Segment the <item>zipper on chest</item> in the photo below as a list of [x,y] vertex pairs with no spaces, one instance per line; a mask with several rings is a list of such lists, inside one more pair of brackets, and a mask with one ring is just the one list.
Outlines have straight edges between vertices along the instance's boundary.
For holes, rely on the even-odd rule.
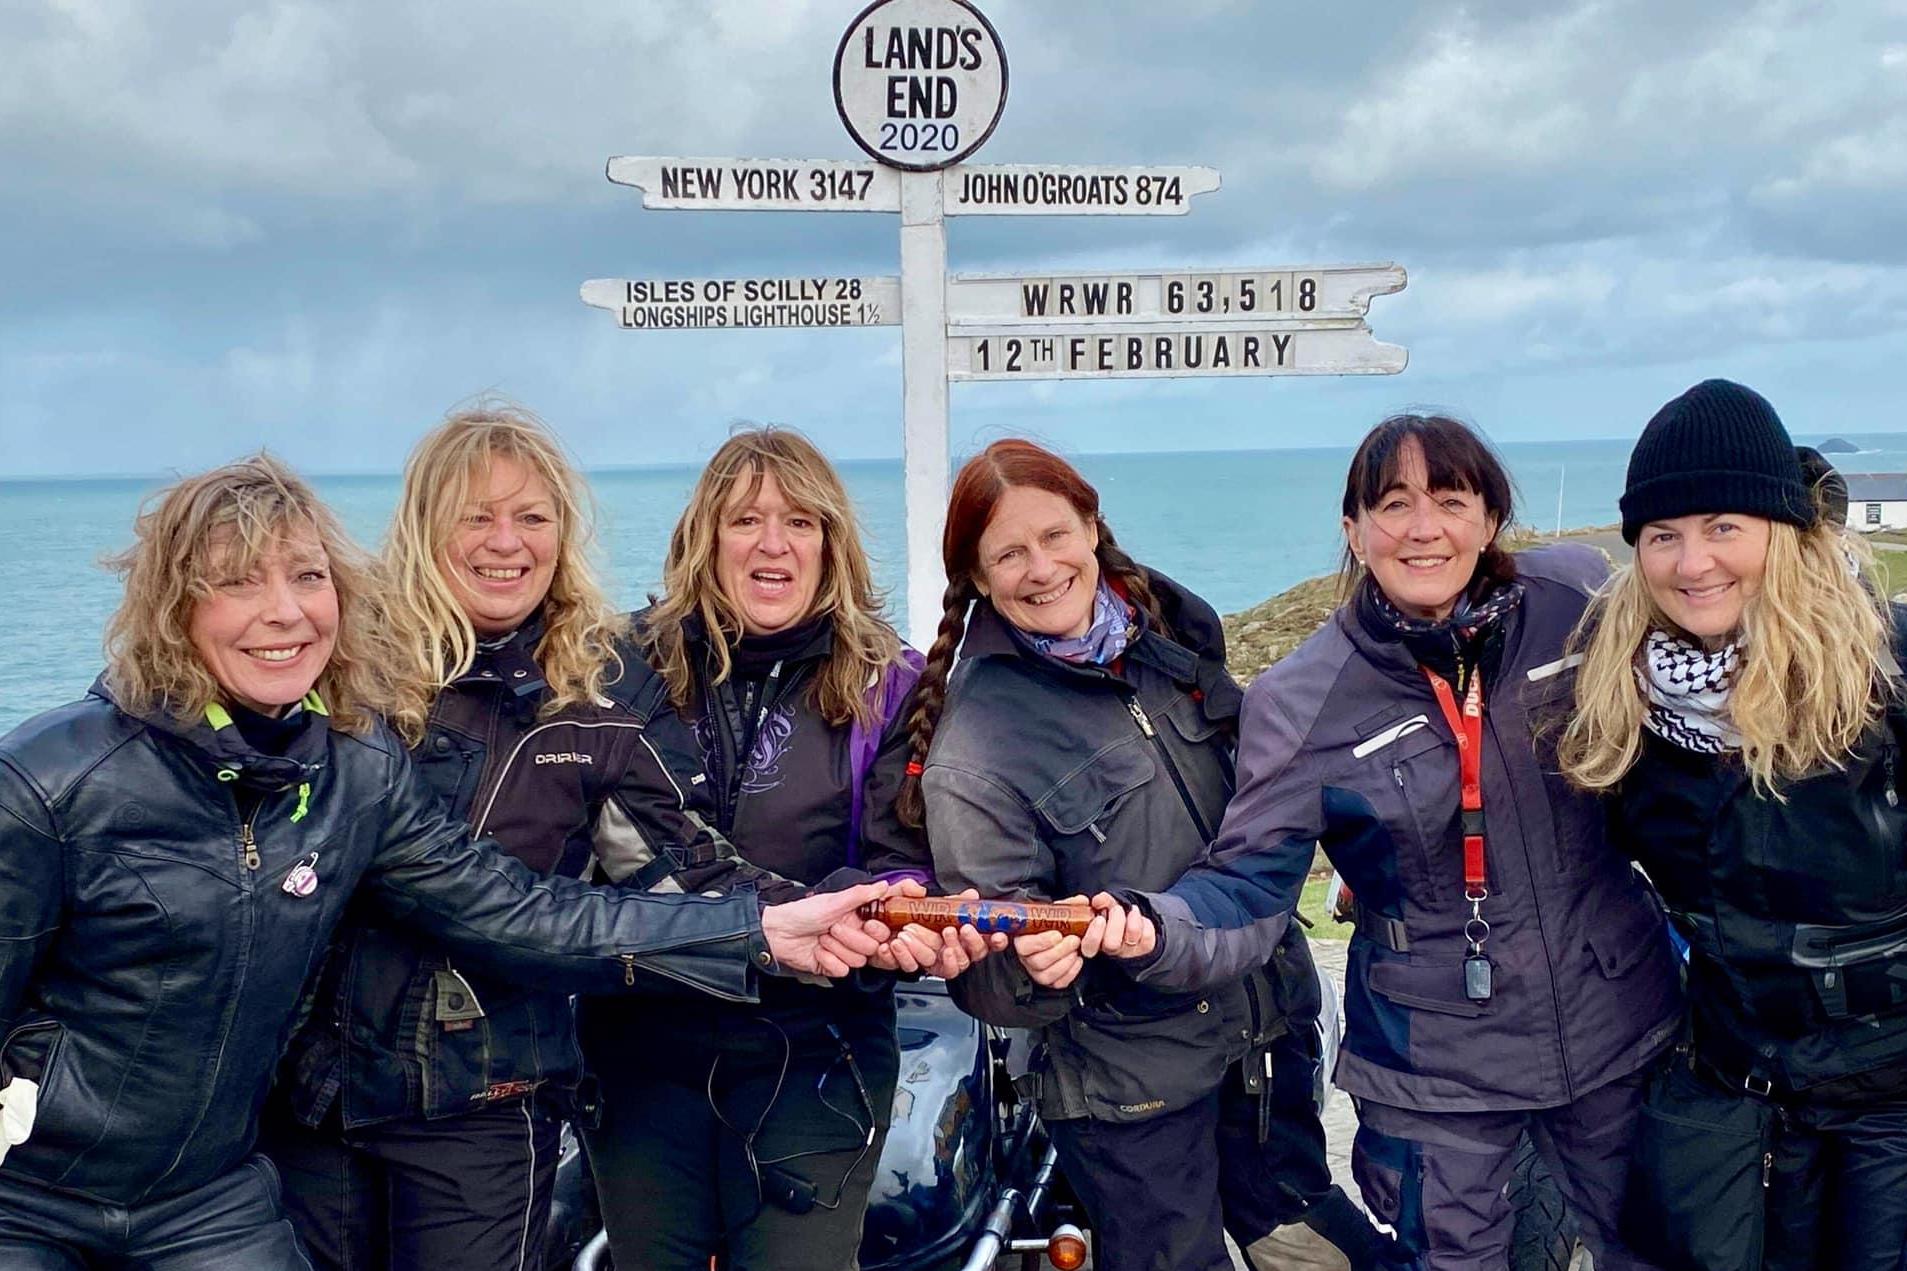
[[234,797],[234,808],[239,820],[237,843],[239,863],[247,873],[254,873],[261,867],[262,859],[254,831],[254,823],[265,801],[262,795],[248,800],[242,797]]
[[1135,694],[1126,698],[1126,707],[1142,733],[1152,744],[1175,788],[1182,804],[1205,843],[1209,844],[1215,836],[1194,801],[1182,775],[1168,748]]

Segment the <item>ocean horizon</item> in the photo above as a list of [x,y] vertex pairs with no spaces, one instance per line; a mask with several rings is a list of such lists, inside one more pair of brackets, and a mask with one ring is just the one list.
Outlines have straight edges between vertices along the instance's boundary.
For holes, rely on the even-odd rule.
[[[1339,507],[1351,446],[1300,449],[1143,452],[1068,455],[1101,493],[1103,513],[1129,554],[1201,594],[1223,614],[1245,609],[1302,580],[1335,569],[1340,549]],[[35,713],[83,695],[102,665],[101,632],[121,593],[118,579],[99,562],[131,541],[133,520],[143,500],[173,479],[169,473],[136,476],[0,478],[0,533],[10,549],[0,560],[0,593],[14,609],[13,636],[0,651],[0,735]],[[590,470],[597,509],[599,563],[619,604],[636,609],[658,585],[667,539],[702,465],[686,463]],[[1632,438],[1551,442],[1509,442],[1497,446],[1517,484],[1517,522],[1543,530],[1608,524],[1618,519],[1617,506]],[[900,459],[858,459],[838,462],[853,500],[878,583],[887,592],[891,619],[906,630],[902,474]],[[312,474],[311,480],[360,544],[375,549],[399,491],[399,475],[388,473]],[[1830,457],[1848,472],[1907,472],[1907,434],[1841,433],[1860,452]],[[1818,444],[1825,436],[1797,436],[1803,444]]]

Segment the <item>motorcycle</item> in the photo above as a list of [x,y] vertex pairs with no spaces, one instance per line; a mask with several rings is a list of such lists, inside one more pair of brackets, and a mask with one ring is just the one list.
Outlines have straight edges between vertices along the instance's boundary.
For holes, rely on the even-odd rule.
[[[901,986],[897,994],[901,1064],[891,1124],[870,1198],[860,1255],[862,1271],[991,1271],[1005,1258],[1018,1257],[1024,1271],[1050,1264],[1061,1271],[1084,1265],[1090,1244],[1084,1209],[1066,1183],[1055,1152],[1031,1104],[1016,1095],[1014,1081],[1031,1062],[1029,1034],[983,1025],[954,1006],[943,982],[931,979]],[[612,1271],[613,1265],[583,1153],[566,1129],[544,1265],[583,1271]],[[1312,1095],[1321,1109],[1333,1093],[1326,1077],[1335,1061],[1341,1025],[1336,989],[1321,972],[1320,1063]]]

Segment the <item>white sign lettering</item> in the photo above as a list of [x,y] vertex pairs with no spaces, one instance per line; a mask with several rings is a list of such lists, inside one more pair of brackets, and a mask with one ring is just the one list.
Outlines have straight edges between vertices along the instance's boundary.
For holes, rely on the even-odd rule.
[[966,0],[876,0],[851,23],[838,47],[834,67],[834,93],[840,118],[857,144],[881,163],[906,170],[927,171],[948,167],[978,149],[993,130],[1003,109],[1007,90],[1007,64],[998,37],[986,18]]
[[613,312],[624,329],[667,329],[894,326],[901,320],[900,281],[897,277],[814,276],[794,278],[684,279],[592,279],[580,287],[584,302]]
[[1072,165],[991,165],[967,164],[946,172],[946,215],[1181,215],[1188,212],[1192,196],[1218,190],[1221,176],[1214,168],[1195,166],[1112,167]]
[[641,189],[644,208],[710,210],[900,211],[899,174],[874,162],[854,161],[619,156],[607,161],[608,180]]
[[957,276],[949,280],[948,299],[951,323],[975,323],[1131,321],[1199,319],[1248,325],[1268,319],[1307,321],[1364,317],[1372,296],[1402,290],[1405,272],[1395,264],[1240,270],[1209,273],[1157,272],[1036,277],[1000,276]]
[[1237,330],[1190,327],[1109,332],[1102,329],[1009,330],[949,334],[948,375],[955,380],[1336,374],[1389,374],[1403,370],[1408,354],[1400,347],[1379,343],[1361,322],[1346,322],[1334,327]]

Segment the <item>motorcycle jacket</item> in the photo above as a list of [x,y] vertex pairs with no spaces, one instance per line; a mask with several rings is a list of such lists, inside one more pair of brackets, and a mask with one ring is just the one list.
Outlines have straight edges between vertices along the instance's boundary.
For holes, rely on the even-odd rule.
[[[487,973],[364,904],[349,914],[325,963],[308,1017],[295,1036],[283,1071],[294,1117],[315,1127],[335,1104],[346,1130],[401,1116],[446,1117],[535,1092],[570,1113],[583,1070],[569,997],[540,983]],[[534,653],[544,628],[538,616],[500,645],[482,650],[466,672],[440,692],[431,709],[426,735],[411,754],[417,772],[445,803],[446,810],[541,875],[583,876],[594,853],[642,853],[654,860],[656,843],[697,854],[707,875],[734,855],[707,827],[690,796],[705,796],[704,787],[676,783],[657,758],[630,706],[644,676],[628,674],[641,655],[625,647],[623,674],[605,687],[603,701],[542,716],[546,687]]]
[[[599,855],[603,872],[627,886],[679,886],[690,890],[753,891],[772,904],[897,871],[923,876],[929,860],[923,833],[901,824],[892,807],[908,759],[911,692],[888,713],[870,764],[859,776],[862,813],[856,833],[854,726],[827,721],[813,702],[812,685],[833,649],[832,622],[821,617],[738,649],[732,674],[716,683],[709,635],[692,620],[686,634],[697,675],[690,709],[680,710],[667,698],[659,671],[633,660],[629,675],[652,686],[631,691],[649,745],[679,787],[704,792],[713,805],[712,829],[741,859],[715,866],[680,860],[673,867],[613,852]],[[584,1052],[592,1068],[658,1062],[704,1072],[718,1051],[726,1068],[738,1072],[766,1065],[771,1075],[784,1052],[795,1062],[829,1062],[847,1046],[857,1058],[879,1124],[887,1124],[900,1061],[895,1033],[894,974],[865,969],[826,984],[783,979],[763,983],[759,1003],[745,1005],[672,991],[667,998],[585,999],[580,1006]],[[800,1150],[825,1147],[845,1123],[828,1115]]]
[[1486,852],[1489,992],[1473,998],[1466,982],[1469,919],[1458,743],[1416,653],[1355,600],[1250,686],[1242,713],[1238,787],[1207,861],[1150,903],[1161,922],[1158,955],[1134,973],[1143,982],[1178,988],[1210,982],[1254,958],[1283,931],[1320,848],[1353,890],[1360,912],[1347,957],[1344,1040],[1333,1081],[1357,1098],[1424,1112],[1506,1111],[1559,1106],[1640,1069],[1672,1042],[1679,1018],[1676,968],[1659,907],[1626,858],[1606,839],[1603,808],[1561,778],[1553,754],[1554,724],[1572,698],[1575,666],[1564,645],[1608,567],[1600,554],[1574,544],[1522,552],[1515,560],[1521,598],[1495,625],[1476,673],[1483,687],[1479,779]]
[[102,683],[85,699],[27,721],[0,742],[0,1086],[23,1077],[38,1083],[37,1119],[0,1165],[4,1175],[121,1207],[183,1193],[229,1171],[250,1151],[259,1111],[310,974],[354,897],[376,908],[381,920],[443,943],[473,965],[561,990],[612,992],[664,979],[742,1000],[754,994],[754,972],[770,965],[755,898],[645,897],[537,875],[449,817],[387,728],[359,737],[331,729],[315,696],[281,755],[254,750],[217,706],[198,722],[124,712]]
[[[1726,1081],[1760,1092],[1802,1092],[1837,1079],[1907,1063],[1907,807],[1903,807],[1903,745],[1907,743],[1907,707],[1899,682],[1891,685],[1883,714],[1845,764],[1781,784],[1779,799],[1755,791],[1736,755],[1698,755],[1646,731],[1640,756],[1612,799],[1614,840],[1647,870],[1690,946],[1688,995],[1695,1054]],[[1895,629],[1907,631],[1907,608],[1894,607]]]
[[[1040,653],[985,600],[975,604],[922,778],[937,878],[948,891],[972,886],[987,898],[1052,900],[1122,887],[1163,890],[1203,858],[1233,788],[1232,749],[1241,692],[1225,668],[1223,628],[1208,604],[1154,572],[1149,579],[1177,639],[1168,639],[1138,611],[1123,656],[1111,666],[1066,662]],[[1092,959],[1071,989],[1037,986],[1011,952],[990,957],[949,984],[961,1007],[991,1024],[1039,1029],[1046,1056],[1033,1083],[1042,1117],[1139,1121],[1185,1107],[1217,1087],[1230,1065],[1286,1024],[1285,998],[1308,990],[1309,954],[1295,934],[1294,974],[1268,979],[1269,947],[1256,965],[1204,991],[1167,991],[1136,983],[1111,959]]]

